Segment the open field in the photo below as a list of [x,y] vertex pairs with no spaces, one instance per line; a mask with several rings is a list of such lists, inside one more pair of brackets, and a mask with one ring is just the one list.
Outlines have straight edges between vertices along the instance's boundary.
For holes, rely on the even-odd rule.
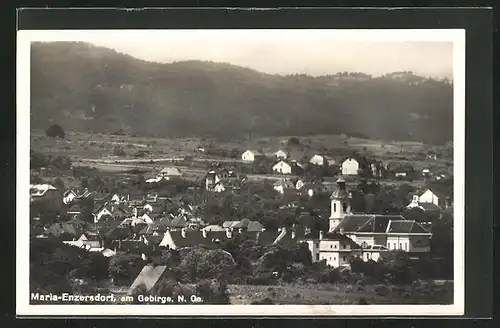
[[[207,155],[198,151],[199,146],[206,149],[212,144],[229,151],[235,149],[241,153],[247,149],[261,150],[269,154],[281,149],[289,151],[293,157],[301,158],[305,156],[310,157],[316,153],[320,153],[336,157],[345,155],[351,152],[360,152],[368,156],[373,156],[383,160],[409,162],[418,167],[431,165],[440,166],[445,164],[445,160],[432,161],[420,160],[413,158],[416,152],[425,152],[434,147],[414,142],[386,142],[348,137],[340,135],[322,135],[299,137],[300,145],[286,146],[290,137],[271,137],[252,140],[212,140],[200,138],[174,138],[168,139],[125,136],[68,132],[65,140],[56,140],[45,136],[43,132],[37,131],[31,133],[31,146],[33,150],[48,154],[69,156],[75,158],[98,159],[117,159],[115,148],[121,148],[125,152],[119,155],[119,160],[132,159],[141,160],[160,159],[166,159],[181,156],[191,156],[208,159]],[[143,157],[139,159],[136,157],[140,152]]]
[[340,305],[355,304],[362,298],[369,304],[451,304],[453,301],[453,288],[452,284],[448,284],[441,286],[430,286],[423,288],[413,288],[409,286],[401,287],[392,286],[387,287],[387,294],[377,291],[377,286],[358,286],[339,284],[334,284],[328,285],[323,285],[300,286],[288,285],[266,286],[244,285],[229,285],[229,291],[231,304],[249,304],[256,301],[261,301],[268,298],[275,304],[293,304],[297,305],[304,304],[325,305],[336,304]]

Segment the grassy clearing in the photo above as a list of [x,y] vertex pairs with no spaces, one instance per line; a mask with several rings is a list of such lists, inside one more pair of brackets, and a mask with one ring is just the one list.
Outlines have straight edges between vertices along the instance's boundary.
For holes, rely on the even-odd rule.
[[231,304],[250,304],[255,301],[261,301],[267,298],[271,299],[274,304],[291,304],[298,305],[303,304],[326,305],[336,304],[340,305],[355,304],[362,298],[369,304],[451,304],[453,301],[453,288],[452,284],[441,286],[430,285],[426,287],[413,288],[410,286],[401,287],[393,286],[382,292],[383,288],[375,286],[333,285],[289,285],[267,286],[241,285],[230,285],[229,289]]

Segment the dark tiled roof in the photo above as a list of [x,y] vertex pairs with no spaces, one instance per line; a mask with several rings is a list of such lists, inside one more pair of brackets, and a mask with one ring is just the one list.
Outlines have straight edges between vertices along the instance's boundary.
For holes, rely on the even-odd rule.
[[343,229],[344,232],[355,232],[359,230],[359,229],[371,219],[372,215],[348,215],[342,220],[341,220],[339,224],[334,231],[339,231]]
[[329,232],[323,236],[323,240],[337,240],[343,243],[350,245],[351,249],[360,249],[361,247],[351,239],[344,235],[336,232]]
[[167,269],[167,266],[154,266],[150,264],[144,267],[134,281],[130,287],[128,293],[131,294],[137,288],[143,285],[148,292],[160,281]]
[[398,220],[396,221],[391,221],[387,231],[389,233],[427,233],[429,232],[425,229],[419,224],[413,220],[409,221],[410,220]]
[[391,216],[374,215],[367,223],[360,228],[357,232],[364,232],[379,233],[385,233],[390,220],[403,220],[405,219],[401,216]]

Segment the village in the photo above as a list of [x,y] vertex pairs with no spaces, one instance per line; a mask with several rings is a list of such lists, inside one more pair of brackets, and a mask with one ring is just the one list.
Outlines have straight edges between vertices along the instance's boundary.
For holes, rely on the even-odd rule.
[[[84,250],[89,253],[98,253],[110,260],[120,254],[133,254],[141,257],[144,265],[135,271],[124,286],[129,294],[154,267],[154,258],[171,251],[181,252],[190,249],[221,250],[239,265],[236,255],[227,245],[242,243],[236,248],[275,247],[285,249],[306,248],[311,263],[322,263],[332,270],[343,272],[352,271],[353,261],[379,262],[395,253],[404,253],[409,260],[427,259],[437,266],[450,262],[451,253],[443,251],[442,242],[436,242],[433,233],[437,225],[441,235],[448,235],[453,216],[453,174],[447,169],[415,169],[407,165],[391,167],[379,160],[356,154],[338,157],[316,154],[309,158],[292,158],[286,150],[279,149],[275,152],[264,154],[253,149],[239,153],[236,166],[222,157],[217,161],[211,161],[202,176],[194,180],[187,178],[182,166],[173,161],[163,167],[130,178],[134,173],[116,183],[117,175],[92,184],[95,177],[88,176],[99,170],[68,164],[66,170],[83,181],[80,188],[66,188],[56,183],[31,183],[30,188],[31,224],[31,239],[52,240]],[[169,266],[164,265],[153,273],[153,281],[146,284],[149,293]],[[277,279],[284,274],[274,267],[268,274]],[[41,165],[31,171],[50,171],[50,165]],[[427,160],[432,161],[438,155],[430,153]],[[442,232],[445,220],[449,231]],[[257,172],[262,179],[251,179]],[[411,186],[415,180],[419,187]]]

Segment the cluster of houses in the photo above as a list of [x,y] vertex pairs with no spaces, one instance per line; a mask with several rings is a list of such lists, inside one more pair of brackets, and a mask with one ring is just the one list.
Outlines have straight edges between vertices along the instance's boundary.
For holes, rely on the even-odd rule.
[[[277,230],[266,230],[259,222],[246,219],[225,222],[221,225],[206,225],[201,218],[199,207],[153,193],[140,197],[116,194],[100,194],[87,190],[69,190],[61,194],[53,185],[30,185],[30,197],[32,202],[42,200],[66,205],[70,217],[69,221],[55,223],[48,227],[40,227],[31,232],[38,238],[60,237],[65,243],[101,253],[106,256],[113,256],[118,250],[137,252],[143,254],[160,249],[178,249],[186,247],[201,246],[208,248],[218,248],[225,241],[234,237],[238,234],[244,234],[260,245],[307,243],[314,261],[326,260],[327,264],[334,267],[347,266],[352,257],[376,260],[385,253],[391,250],[401,250],[414,254],[430,252],[430,241],[432,234],[422,222],[406,219],[400,215],[387,215],[364,213],[352,213],[351,208],[352,194],[342,176],[336,182],[330,196],[331,201],[328,231],[316,231],[305,225],[281,228]],[[407,208],[419,208],[425,211],[440,211],[452,207],[452,195],[449,190],[430,188],[415,195]],[[217,191],[230,184],[234,187],[243,183],[233,172],[218,168],[209,171],[205,179],[205,189]],[[321,186],[298,179],[294,181],[280,180],[274,186],[275,190],[282,192],[286,189],[301,190],[309,195],[314,194]],[[93,204],[91,221],[82,219],[83,210],[81,206],[81,200],[91,199]],[[174,171],[166,169],[161,171],[167,179],[180,176]],[[31,213],[35,221],[37,213]]]
[[[294,168],[304,169],[304,165],[300,163],[298,159],[292,159],[284,150],[279,150],[272,154],[276,158],[276,162],[272,167],[272,171],[278,174],[291,174],[295,171]],[[358,175],[360,167],[360,162],[350,156],[340,163],[342,175]],[[310,164],[317,166],[325,166],[323,165],[333,166],[337,165],[337,161],[329,156],[316,154],[307,162]],[[267,156],[261,152],[252,150],[247,150],[240,156],[243,163],[250,163],[254,162],[259,158]]]

